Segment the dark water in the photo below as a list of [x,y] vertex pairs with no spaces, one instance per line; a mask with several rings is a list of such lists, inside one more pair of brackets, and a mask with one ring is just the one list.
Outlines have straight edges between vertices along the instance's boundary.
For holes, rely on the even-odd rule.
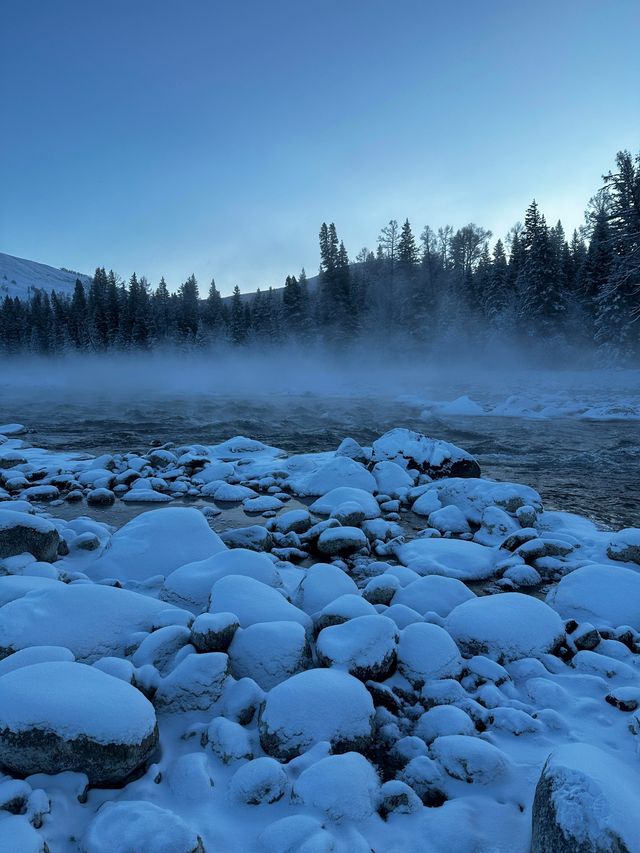
[[[640,525],[640,424],[636,421],[586,421],[574,419],[533,420],[489,416],[421,418],[420,407],[383,398],[336,398],[310,395],[253,397],[250,402],[228,397],[193,396],[130,402],[67,400],[63,403],[41,402],[32,395],[6,414],[8,420],[18,420],[34,430],[27,438],[31,444],[53,449],[95,453],[147,450],[152,441],[164,442],[213,444],[242,433],[293,453],[335,449],[346,435],[367,446],[384,431],[400,425],[461,445],[479,459],[484,476],[531,485],[540,492],[547,508],[573,511],[590,517],[605,526],[615,528]],[[123,517],[133,513],[123,507]]]

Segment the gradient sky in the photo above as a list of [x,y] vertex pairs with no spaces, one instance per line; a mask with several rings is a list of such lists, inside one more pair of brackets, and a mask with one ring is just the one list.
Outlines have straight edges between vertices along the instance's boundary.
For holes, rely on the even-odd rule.
[[549,221],[561,217],[568,231],[581,223],[584,208],[619,148],[640,148],[640,2],[636,0],[460,0],[456,3],[364,0],[182,0],[4,0],[0,4],[0,251],[90,273],[101,264],[127,278],[134,269],[155,284],[163,273],[172,289],[194,271],[204,291],[213,275],[224,294],[238,283],[243,291],[282,283],[285,276],[304,265],[310,275],[318,271],[317,231],[322,220],[334,221],[352,257],[364,245],[372,247],[384,222],[409,217],[417,235],[424,225],[479,223],[503,236],[535,195]]

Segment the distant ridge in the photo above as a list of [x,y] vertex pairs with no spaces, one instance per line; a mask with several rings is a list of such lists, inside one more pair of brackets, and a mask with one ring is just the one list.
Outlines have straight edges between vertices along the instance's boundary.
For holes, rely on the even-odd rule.
[[93,278],[87,275],[57,268],[37,262],[20,258],[0,252],[0,300],[6,296],[17,297],[22,300],[26,300],[38,289],[48,292],[55,290],[59,294],[72,295],[76,279],[80,279],[87,286]]

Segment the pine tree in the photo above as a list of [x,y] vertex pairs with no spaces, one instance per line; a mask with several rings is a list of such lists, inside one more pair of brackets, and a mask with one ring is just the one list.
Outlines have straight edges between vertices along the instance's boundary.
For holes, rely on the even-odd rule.
[[231,306],[230,329],[232,343],[238,345],[243,343],[246,337],[245,318],[240,290],[237,284],[233,290]]

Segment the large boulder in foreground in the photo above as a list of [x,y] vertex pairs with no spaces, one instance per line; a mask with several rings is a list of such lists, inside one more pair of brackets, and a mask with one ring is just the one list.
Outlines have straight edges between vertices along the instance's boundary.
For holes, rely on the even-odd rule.
[[0,558],[9,557],[24,553],[31,553],[38,561],[52,562],[56,559],[60,540],[58,532],[53,524],[45,519],[22,512],[17,512],[5,509],[0,509]]
[[87,774],[90,784],[119,784],[151,756],[157,745],[158,737],[155,712],[151,704],[136,688],[95,668],[77,663],[59,661],[36,664],[18,669],[0,677],[0,766],[10,772],[25,776],[37,773],[54,774],[71,771]]
[[392,461],[404,468],[411,468],[428,475],[434,479],[445,477],[480,477],[480,468],[478,462],[466,451],[448,442],[429,438],[421,433],[401,428],[396,428],[386,433],[372,444],[372,462]]
[[477,597],[461,604],[452,610],[445,620],[445,627],[465,656],[484,655],[500,663],[516,660],[527,657],[539,657],[554,650],[565,638],[564,624],[558,614],[542,601],[520,593],[504,593],[491,596]]
[[339,753],[351,750],[362,751],[371,741],[374,712],[373,702],[369,693],[362,683],[347,673],[331,669],[312,669],[295,675],[272,689],[268,695],[261,715],[259,727],[261,744],[266,753],[281,760],[287,761],[304,752],[316,743],[328,740],[334,752]]
[[554,751],[547,760],[536,788],[532,812],[532,853],[633,853],[638,850],[638,805],[637,792],[640,785],[640,775],[628,766],[601,749],[584,743],[574,743],[562,746]]

